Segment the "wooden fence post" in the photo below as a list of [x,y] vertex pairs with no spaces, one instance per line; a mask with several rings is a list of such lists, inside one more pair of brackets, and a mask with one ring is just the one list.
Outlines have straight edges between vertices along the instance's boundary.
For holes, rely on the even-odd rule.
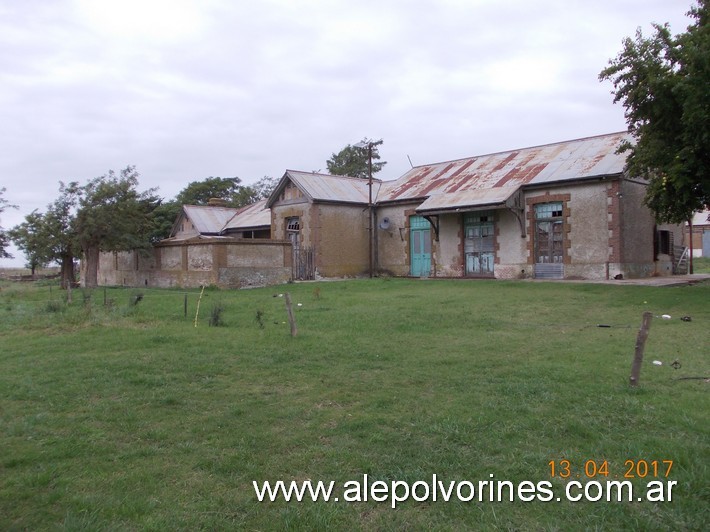
[[285,294],[285,300],[290,326],[291,332],[291,336],[294,337],[297,335],[297,327],[295,317],[293,311],[290,295],[287,291]]
[[642,324],[637,336],[634,357],[631,370],[630,383],[631,386],[638,386],[641,368],[643,360],[643,356],[646,340],[648,336],[652,317],[653,316],[651,312],[644,312],[643,315]]

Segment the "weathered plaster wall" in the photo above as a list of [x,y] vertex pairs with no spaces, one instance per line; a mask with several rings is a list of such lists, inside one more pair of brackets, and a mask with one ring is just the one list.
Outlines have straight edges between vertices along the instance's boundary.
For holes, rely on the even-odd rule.
[[[642,204],[647,189],[644,185],[630,181],[623,180],[620,187],[620,200],[622,212],[622,246],[619,264],[612,265],[627,278],[642,277],[653,275],[672,275],[673,269],[673,257],[668,254],[659,254],[654,261],[654,219],[652,212]],[[669,231],[673,234],[675,246],[683,245],[682,226],[666,224],[659,224],[655,229]]]
[[313,245],[312,232],[312,227],[310,223],[312,204],[308,203],[305,199],[298,199],[285,204],[276,204],[272,206],[271,211],[272,222],[271,231],[272,237],[276,239],[288,239],[286,228],[286,221],[288,218],[299,217],[301,228],[299,232],[299,245],[303,247],[309,247]]
[[185,239],[199,235],[199,233],[190,220],[185,214],[184,212],[181,212],[175,224],[175,232],[173,236]]
[[463,255],[461,246],[462,238],[462,227],[461,214],[441,215],[439,219],[439,242],[434,241],[434,233],[432,230],[432,275],[444,277],[460,277],[464,275]]
[[410,266],[409,215],[414,214],[415,205],[398,205],[394,206],[377,207],[377,218],[380,222],[385,217],[390,218],[390,226],[387,230],[377,229],[377,244],[378,268],[381,273],[398,276],[406,276],[410,274]]
[[357,276],[369,273],[369,247],[368,208],[364,205],[342,205],[314,204],[311,219],[312,234],[315,247],[315,261],[317,273],[321,276],[326,277]]
[[[521,237],[521,228],[516,216],[506,208],[493,211],[496,228],[496,259],[494,273],[496,278],[510,279],[533,276],[534,222],[534,203],[553,201],[563,201],[564,237],[564,270],[566,278],[602,279],[620,274],[627,278],[655,275],[670,275],[672,271],[671,256],[660,255],[657,261],[653,261],[653,218],[650,212],[642,203],[645,187],[626,181],[610,179],[529,191],[525,194],[525,238]],[[395,275],[410,275],[408,216],[414,214],[415,205],[379,207],[378,218],[386,216],[393,222],[388,232],[378,231],[378,253],[380,270]],[[432,235],[432,275],[456,277],[464,276],[463,240],[461,214],[441,215],[439,241],[435,242]],[[681,244],[683,236],[681,226],[659,225],[658,229],[673,231],[676,244]]]
[[532,265],[536,261],[531,252],[534,248],[534,204],[560,200],[563,204],[564,264],[564,278],[597,279],[606,278],[607,265],[615,254],[618,254],[619,216],[617,200],[614,194],[614,181],[596,181],[591,183],[577,184],[526,193],[526,204],[528,264]]
[[99,265],[99,285],[107,285],[169,287],[194,287],[214,285],[225,288],[240,288],[283,283],[289,280],[291,275],[291,242],[260,240],[238,240],[213,243],[186,243],[157,245],[153,250],[152,256],[142,257],[137,252],[101,253]]
[[522,237],[522,231],[519,221],[513,213],[506,209],[495,210],[496,238],[496,260],[494,268],[494,277],[502,279],[512,279],[528,277],[532,277],[532,269],[528,262],[527,240],[529,236],[526,229],[526,237]]

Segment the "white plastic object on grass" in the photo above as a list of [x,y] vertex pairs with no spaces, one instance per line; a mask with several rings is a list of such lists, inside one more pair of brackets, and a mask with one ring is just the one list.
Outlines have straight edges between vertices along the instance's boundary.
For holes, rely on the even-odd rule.
[[657,366],[661,366],[663,365],[662,361],[656,360],[655,361],[654,359],[653,364]]
[[661,315],[662,319],[667,319],[667,320],[671,319],[671,315],[665,314]]

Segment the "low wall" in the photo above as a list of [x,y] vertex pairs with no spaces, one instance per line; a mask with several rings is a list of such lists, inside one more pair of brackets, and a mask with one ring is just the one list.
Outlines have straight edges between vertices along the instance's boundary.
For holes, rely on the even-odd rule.
[[158,243],[149,254],[142,254],[138,251],[101,253],[99,262],[98,281],[101,286],[123,286],[178,287],[191,288],[203,286],[217,286],[223,288],[245,288],[281,284],[291,279],[291,242],[285,241],[250,239],[221,239],[214,241],[204,239],[196,241],[168,242]]

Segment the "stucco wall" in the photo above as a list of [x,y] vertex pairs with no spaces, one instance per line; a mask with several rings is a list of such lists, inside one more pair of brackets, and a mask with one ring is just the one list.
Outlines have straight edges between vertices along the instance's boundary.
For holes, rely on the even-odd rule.
[[99,262],[99,285],[171,287],[194,287],[214,285],[225,288],[240,288],[283,283],[291,278],[291,242],[262,240],[239,240],[214,243],[193,243],[165,244],[156,246],[151,256],[142,257],[136,252],[102,253]]
[[[521,236],[521,225],[514,213],[506,208],[492,211],[495,222],[496,254],[494,273],[496,278],[510,279],[533,276],[534,220],[533,207],[536,202],[563,201],[564,235],[564,273],[566,278],[602,279],[620,274],[627,278],[654,275],[670,275],[672,270],[670,257],[661,255],[657,261],[653,261],[653,218],[649,210],[641,204],[645,187],[614,179],[597,181],[529,191],[525,192],[525,238]],[[378,231],[378,253],[380,270],[395,275],[409,275],[409,237],[408,216],[414,214],[415,205],[398,205],[378,208],[378,218],[389,217],[392,223],[389,232]],[[440,215],[439,242],[432,241],[432,275],[456,277],[464,276],[462,221],[460,213]],[[681,241],[680,226],[658,226],[673,232],[678,245]]]
[[439,239],[437,243],[434,232],[432,232],[432,274],[435,276],[452,277],[459,277],[463,275],[463,256],[461,250],[461,243],[462,233],[460,215],[442,215],[439,219]]
[[288,218],[299,217],[301,228],[299,232],[299,244],[303,247],[309,247],[313,245],[311,226],[311,210],[312,204],[308,203],[304,198],[296,201],[285,204],[275,203],[271,208],[271,217],[272,221],[271,228],[271,234],[274,239],[288,239],[286,228],[286,221]]
[[325,277],[358,276],[368,274],[369,270],[369,250],[368,209],[366,205],[343,205],[313,204],[311,222],[312,238],[315,248],[315,261],[317,274]]
[[495,211],[496,235],[496,262],[494,268],[494,277],[504,279],[511,279],[532,277],[532,269],[528,262],[527,241],[530,237],[526,227],[526,237],[523,237],[520,223],[515,215],[507,209],[500,209]]
[[377,246],[378,268],[382,274],[401,276],[406,276],[410,274],[409,250],[409,226],[408,213],[414,214],[415,205],[399,205],[379,207],[377,211],[377,220],[382,221],[386,216],[391,221],[388,229],[384,230],[377,227]]
[[654,218],[650,210],[642,204],[646,191],[646,186],[632,181],[624,180],[620,186],[620,197],[622,213],[622,244],[621,259],[619,264],[612,265],[627,278],[644,277],[651,275],[671,275],[673,271],[673,257],[668,254],[660,254],[654,259],[654,229],[670,231],[673,235],[675,245],[680,247],[684,244],[681,226],[662,224],[655,226]]

